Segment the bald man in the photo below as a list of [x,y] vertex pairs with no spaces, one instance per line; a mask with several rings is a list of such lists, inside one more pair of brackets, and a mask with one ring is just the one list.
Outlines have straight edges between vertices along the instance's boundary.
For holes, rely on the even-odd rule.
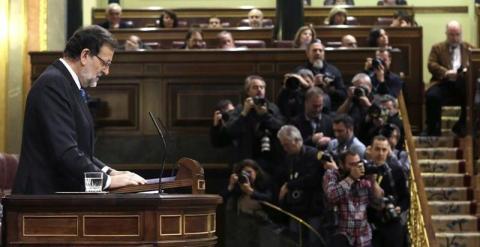
[[426,93],[426,122],[427,126],[426,135],[437,136],[441,135],[441,107],[444,105],[462,105],[462,111],[459,120],[452,129],[454,133],[461,137],[465,135],[465,119],[466,115],[465,108],[465,73],[468,68],[469,54],[468,49],[474,47],[466,42],[462,41],[462,27],[458,21],[452,20],[446,24],[446,40],[432,46],[429,57],[428,64],[428,68],[432,76],[431,81],[431,85]]
[[263,12],[260,10],[255,8],[255,9],[250,10],[248,14],[249,26],[252,27],[263,27]]
[[131,28],[132,27],[131,23],[125,22],[121,20],[122,10],[121,6],[117,3],[113,3],[109,4],[105,11],[106,21],[98,25],[106,29],[108,29]]
[[343,36],[341,40],[342,45],[341,46],[341,47],[346,48],[357,48],[357,41],[355,37],[352,35],[348,34],[344,36]]

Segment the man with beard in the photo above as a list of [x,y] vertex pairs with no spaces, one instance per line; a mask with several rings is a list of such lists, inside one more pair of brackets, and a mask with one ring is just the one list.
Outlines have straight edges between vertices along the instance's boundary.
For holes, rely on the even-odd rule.
[[90,26],[77,30],[69,40],[65,48],[63,58],[58,59],[44,71],[34,83],[27,97],[22,144],[20,159],[13,189],[13,194],[52,194],[59,191],[85,191],[84,178],[84,172],[104,172],[103,189],[109,189],[132,185],[144,184],[146,181],[141,177],[133,173],[117,171],[108,167],[94,156],[94,136],[93,121],[87,106],[84,89],[88,87],[95,87],[100,77],[109,74],[109,70],[113,57],[116,42],[108,31],[99,26]]
[[321,88],[327,94],[328,94],[331,100],[331,110],[335,111],[346,98],[346,92],[341,72],[333,65],[325,61],[325,53],[324,46],[319,39],[313,41],[307,46],[306,53],[308,60],[306,64],[297,68],[296,71],[299,71],[301,69],[308,69],[312,71],[315,76],[315,85]]
[[357,139],[354,135],[353,126],[354,124],[352,118],[345,114],[339,114],[334,118],[333,123],[333,129],[335,137],[333,140],[328,143],[327,151],[332,154],[338,157],[342,153],[348,151],[352,151],[360,155],[360,157],[363,157],[366,149],[365,145]]
[[271,175],[275,172],[274,167],[278,154],[275,148],[279,146],[275,137],[277,132],[284,123],[284,119],[276,105],[266,99],[265,94],[266,84],[263,78],[257,75],[251,75],[246,78],[244,87],[247,96],[242,105],[237,106],[226,125],[227,132],[238,145],[238,149],[235,153],[234,162],[246,159],[253,159],[261,166],[263,170],[267,172]]
[[426,119],[427,129],[425,134],[432,136],[437,136],[441,135],[441,106],[454,104],[461,105],[462,109],[459,120],[452,129],[458,136],[465,136],[466,113],[465,108],[465,89],[466,85],[465,74],[467,70],[469,58],[469,49],[474,47],[466,42],[462,41],[462,29],[460,23],[456,21],[450,21],[446,27],[446,41],[441,42],[432,46],[428,61],[428,68],[432,76],[431,81],[431,85],[426,92]]

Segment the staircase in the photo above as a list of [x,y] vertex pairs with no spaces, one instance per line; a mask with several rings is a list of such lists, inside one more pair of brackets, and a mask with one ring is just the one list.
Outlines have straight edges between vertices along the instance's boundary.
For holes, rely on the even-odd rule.
[[465,162],[460,144],[461,140],[457,139],[450,130],[457,119],[459,114],[459,107],[444,107],[442,115],[442,137],[415,137],[416,149],[419,164],[424,182],[434,229],[439,247],[480,247],[480,219],[477,208],[477,204],[474,200],[474,192],[470,186],[474,182],[472,177],[465,173]]

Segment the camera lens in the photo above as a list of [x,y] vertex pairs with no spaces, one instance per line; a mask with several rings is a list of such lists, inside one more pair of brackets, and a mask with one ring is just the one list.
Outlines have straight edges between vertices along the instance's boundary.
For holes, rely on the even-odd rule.
[[255,105],[260,106],[262,106],[266,104],[266,99],[262,97],[256,96],[254,98],[253,96],[253,101]]

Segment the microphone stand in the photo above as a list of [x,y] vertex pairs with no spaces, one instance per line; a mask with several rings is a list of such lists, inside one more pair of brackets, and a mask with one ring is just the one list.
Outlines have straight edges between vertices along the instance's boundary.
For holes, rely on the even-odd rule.
[[153,122],[161,138],[164,150],[163,156],[161,162],[161,168],[159,176],[159,192],[160,194],[163,193],[162,184],[162,179],[164,171],[165,164],[167,153],[167,147],[166,143],[165,138],[152,112],[149,112],[149,115]]

